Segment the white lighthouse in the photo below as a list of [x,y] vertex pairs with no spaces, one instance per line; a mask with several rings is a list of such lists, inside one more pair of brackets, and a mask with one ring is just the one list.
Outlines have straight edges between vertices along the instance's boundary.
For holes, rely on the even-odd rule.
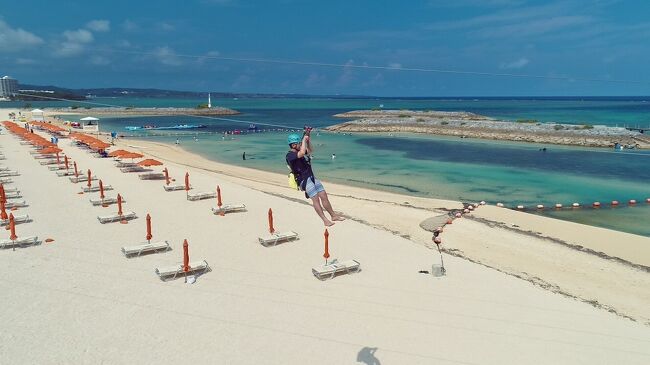
[[208,108],[211,108],[211,97],[209,92],[208,97]]

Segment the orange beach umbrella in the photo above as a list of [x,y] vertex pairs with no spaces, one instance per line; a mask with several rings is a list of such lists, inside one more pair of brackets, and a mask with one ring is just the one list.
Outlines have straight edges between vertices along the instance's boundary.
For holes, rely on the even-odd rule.
[[189,272],[190,267],[189,264],[189,259],[188,244],[187,239],[185,239],[183,245],[183,270],[185,273]]
[[130,153],[132,152],[125,150],[121,149],[117,149],[119,150],[111,151],[109,154],[108,152],[108,156],[113,157],[118,157],[124,154]]
[[187,193],[190,189],[189,177],[189,173],[187,172],[186,171],[185,180],[185,189]]
[[78,178],[79,175],[77,166],[76,162],[77,161],[73,162],[74,168],[74,172],[76,177]]
[[46,147],[39,151],[39,153],[44,154],[50,154],[62,152],[62,150],[58,148],[54,147]]
[[122,208],[122,198],[120,194],[118,193],[117,197],[118,211],[118,215],[121,216],[123,215]]
[[9,219],[8,218],[6,211],[5,201],[2,199],[0,199],[0,219],[5,220]]
[[275,231],[275,230],[273,226],[273,215],[272,210],[273,209],[269,208],[268,213],[269,231],[272,235]]
[[102,180],[99,180],[100,197],[101,200],[102,198],[102,201],[105,197],[104,193],[104,189]]
[[12,213],[10,213],[9,216],[9,222],[10,236],[10,240],[14,241],[18,238],[17,237],[15,230],[15,222],[14,217]]
[[137,165],[146,167],[153,166],[159,166],[163,164],[163,163],[157,160],[153,159],[146,159],[137,163]]
[[4,189],[4,185],[2,184],[0,184],[0,201],[7,203],[6,202],[6,194]]
[[325,229],[324,236],[325,241],[325,245],[323,257],[325,258],[325,263],[327,266],[327,260],[330,256],[329,251],[329,243],[328,241],[329,233],[327,229]]
[[147,214],[146,219],[146,226],[147,232],[146,239],[149,243],[153,236],[152,235],[151,218],[149,214]]
[[69,161],[67,156],[68,155],[64,156],[64,161],[66,172],[69,168]]
[[118,156],[121,158],[131,158],[129,159],[139,158],[143,157],[143,155],[138,153],[132,152],[128,152]]
[[164,168],[163,171],[165,175],[166,185],[169,185],[170,184],[170,180],[169,173],[167,168]]
[[88,180],[87,183],[87,187],[90,188],[91,186],[91,171],[89,168],[87,171]]
[[[220,208],[221,208],[222,204],[221,193],[220,187],[218,185],[217,187],[217,206]],[[226,215],[225,214],[224,211],[220,209],[218,214],[222,216]]]

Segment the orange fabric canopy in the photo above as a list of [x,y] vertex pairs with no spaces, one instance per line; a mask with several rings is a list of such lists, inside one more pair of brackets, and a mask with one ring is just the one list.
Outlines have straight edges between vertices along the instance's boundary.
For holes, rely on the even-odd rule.
[[157,160],[153,159],[145,159],[145,160],[138,162],[138,165],[147,167],[150,166],[159,166],[163,164],[163,163]]

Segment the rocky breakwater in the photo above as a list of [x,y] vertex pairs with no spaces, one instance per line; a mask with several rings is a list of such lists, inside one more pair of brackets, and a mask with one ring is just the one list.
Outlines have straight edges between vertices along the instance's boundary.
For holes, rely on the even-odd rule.
[[437,135],[456,136],[463,138],[474,138],[568,145],[596,147],[613,147],[617,143],[627,147],[650,149],[650,138],[644,134],[618,127],[545,123],[533,120],[503,121],[467,112],[420,111],[398,110],[358,110],[335,115],[341,118],[355,118],[353,120],[331,126],[325,129],[335,132],[356,132],[421,133]]

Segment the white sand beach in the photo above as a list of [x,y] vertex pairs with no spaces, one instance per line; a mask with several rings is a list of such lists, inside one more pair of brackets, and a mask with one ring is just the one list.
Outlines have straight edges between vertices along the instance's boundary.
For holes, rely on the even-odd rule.
[[[5,363],[97,363],[352,364],[513,364],[532,363],[647,364],[650,360],[650,273],[650,239],[488,206],[481,207],[469,217],[457,219],[442,234],[446,275],[438,278],[417,272],[441,261],[431,246],[431,234],[418,226],[422,220],[462,206],[459,202],[419,198],[325,183],[335,209],[350,218],[328,229],[331,259],[360,261],[362,271],[325,281],[315,279],[311,268],[323,264],[323,226],[301,193],[288,189],[285,176],[216,163],[171,146],[141,141],[122,141],[115,147],[144,152],[146,158],[159,159],[180,185],[187,171],[194,191],[214,191],[219,184],[225,203],[244,203],[248,211],[217,216],[211,212],[215,199],[187,202],[184,191],[164,192],[163,181],[141,181],[135,173],[121,173],[111,158],[98,158],[62,139],[58,144],[84,173],[87,169],[115,190],[105,192],[109,196],[124,195],[126,211],[136,211],[138,218],[127,223],[99,224],[97,216],[116,212],[116,205],[93,207],[88,201],[99,193],[80,193],[83,183],[75,184],[40,165],[14,135],[3,128],[0,137],[1,164],[21,173],[5,186],[18,188],[29,205],[11,213],[28,214],[34,221],[15,226],[19,237],[34,235],[55,240],[38,246],[0,250],[0,262],[4,275],[0,278],[1,320],[0,357]],[[183,278],[162,282],[153,269],[183,262],[183,240],[188,239],[190,261],[206,260],[212,269],[188,285]],[[168,240],[173,250],[126,259],[119,248],[145,242],[145,215],[152,216],[153,241]],[[296,230],[301,239],[271,247],[261,246],[256,239],[267,234],[267,210],[272,207],[277,231]],[[0,110],[0,122],[12,110]]]

